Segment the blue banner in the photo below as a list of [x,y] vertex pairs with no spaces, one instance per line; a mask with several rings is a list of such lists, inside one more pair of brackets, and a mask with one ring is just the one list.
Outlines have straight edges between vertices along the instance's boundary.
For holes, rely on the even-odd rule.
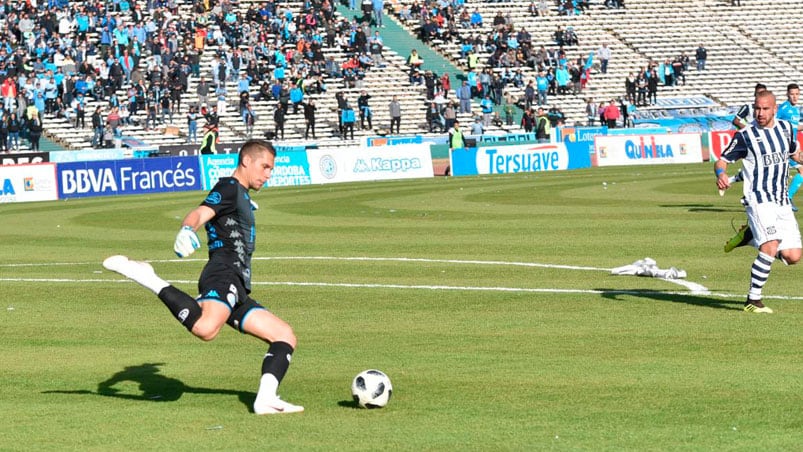
[[634,128],[661,128],[665,131],[676,133],[690,133],[695,132],[718,131],[733,130],[731,123],[733,116],[725,117],[708,116],[708,117],[679,118],[656,119],[634,119]]
[[608,132],[607,126],[600,126],[598,127],[562,127],[558,128],[559,136],[571,153],[574,152],[579,152],[584,148],[590,154],[594,153],[594,141],[597,136],[605,136]]
[[[288,186],[307,185],[311,184],[309,165],[306,151],[302,150],[286,151],[292,147],[279,147],[275,161],[275,165],[270,178],[266,183],[265,187],[278,186]],[[219,178],[230,176],[234,171],[238,163],[238,154],[220,154],[218,155],[200,155],[203,184],[203,188],[208,191],[218,182]]]
[[408,144],[421,144],[424,139],[420,136],[388,136],[386,137],[367,137],[366,139],[367,147],[390,146]]
[[453,150],[451,154],[451,171],[454,176],[489,174],[502,174],[526,172],[555,171],[590,167],[591,163],[590,155],[585,144],[580,144],[571,148],[567,147],[564,143],[544,143],[509,146],[470,148]]
[[232,174],[238,163],[238,154],[212,154],[208,155],[200,155],[201,170],[204,190],[210,190],[218,181],[222,177],[227,177]]
[[667,127],[658,127],[646,126],[642,127],[628,128],[621,128],[609,129],[608,135],[633,135],[656,134],[664,134],[669,131]]
[[484,143],[507,142],[511,143],[526,142],[536,142],[536,137],[534,133],[521,133],[519,134],[491,135],[473,136],[471,137],[476,137],[477,141]]
[[272,173],[271,178],[267,181],[266,186],[288,186],[307,185],[311,184],[310,170],[307,151],[282,151],[277,153],[275,163],[275,167]]
[[182,191],[203,189],[198,157],[167,157],[162,158],[64,163],[57,165],[57,175],[59,186],[59,199],[69,198]]
[[105,160],[116,160],[126,158],[123,149],[93,149],[91,150],[63,151],[53,151],[49,152],[51,162],[60,163]]

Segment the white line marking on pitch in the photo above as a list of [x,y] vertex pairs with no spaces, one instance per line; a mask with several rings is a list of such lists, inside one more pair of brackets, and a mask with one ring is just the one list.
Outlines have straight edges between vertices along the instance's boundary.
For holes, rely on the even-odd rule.
[[[525,262],[492,261],[445,259],[415,258],[393,257],[345,257],[323,256],[279,256],[277,257],[254,257],[253,260],[261,260],[265,261],[274,260],[327,260],[350,261],[379,262],[400,262],[435,263],[469,265],[512,266],[538,268],[545,268],[588,271],[599,271],[610,272],[611,268],[606,268]],[[711,294],[709,289],[697,283],[679,279],[662,279],[665,281],[682,286],[689,290],[692,294],[703,295]],[[95,263],[37,263],[35,264],[0,264],[0,267],[18,267],[59,266],[97,264]],[[150,260],[149,262],[163,263],[188,262],[202,262],[206,259],[192,258],[194,259],[182,259]],[[505,290],[514,290],[514,288],[505,288]],[[406,287],[417,287],[415,286],[402,286]],[[472,290],[480,290],[479,287]]]
[[[287,281],[263,282],[251,282],[256,286],[334,287],[349,288],[384,289],[425,290],[467,291],[502,292],[535,293],[575,294],[620,295],[676,295],[680,296],[697,295],[687,292],[648,290],[628,290],[570,289],[499,287],[461,286],[433,285],[418,285],[355,283],[298,282]],[[0,278],[0,282],[37,282],[60,283],[134,283],[127,279],[80,279],[58,278]],[[725,299],[742,299],[744,294],[737,294],[710,292],[705,295]],[[803,300],[803,296],[767,295],[763,298],[783,300]],[[196,284],[197,280],[169,280],[170,283],[179,284]]]
[[[304,256],[299,256],[295,257],[255,257],[254,260],[330,260],[353,261],[361,261],[376,262],[380,261],[391,262],[412,262],[478,265],[509,266],[530,267],[560,269],[588,271],[599,271],[610,272],[611,268],[603,268],[583,266],[576,266],[556,264],[549,264],[526,262],[491,261],[473,260],[440,259],[418,258],[357,257]],[[665,281],[685,287],[693,294],[706,295],[711,293],[709,289],[702,285],[694,282],[678,279],[666,279],[660,278]],[[169,259],[171,260],[153,261],[154,262],[182,262],[178,259]]]

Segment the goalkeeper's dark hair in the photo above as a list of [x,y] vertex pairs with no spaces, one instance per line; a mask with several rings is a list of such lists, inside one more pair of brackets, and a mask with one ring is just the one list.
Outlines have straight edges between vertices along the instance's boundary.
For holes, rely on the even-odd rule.
[[240,165],[246,155],[253,156],[260,152],[266,151],[275,157],[277,152],[271,142],[261,139],[250,139],[241,146],[238,161]]

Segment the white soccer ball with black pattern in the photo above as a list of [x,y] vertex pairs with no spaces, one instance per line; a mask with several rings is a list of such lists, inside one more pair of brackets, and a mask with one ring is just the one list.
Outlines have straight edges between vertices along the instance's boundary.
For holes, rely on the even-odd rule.
[[392,385],[388,376],[380,370],[370,369],[360,372],[354,379],[352,385],[352,392],[353,398],[359,407],[364,408],[381,408],[387,405],[392,394]]

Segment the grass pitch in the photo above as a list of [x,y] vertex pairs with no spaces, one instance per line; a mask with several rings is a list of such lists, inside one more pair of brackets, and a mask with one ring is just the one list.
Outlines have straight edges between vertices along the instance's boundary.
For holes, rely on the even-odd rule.
[[[554,173],[270,189],[256,195],[258,232],[253,296],[294,325],[300,344],[280,393],[288,400],[307,409],[298,415],[256,416],[250,413],[265,345],[227,329],[211,344],[191,337],[150,292],[101,269],[101,260],[114,253],[152,261],[158,273],[193,294],[204,256],[181,261],[173,256],[172,241],[184,214],[203,199],[203,192],[0,206],[3,245],[0,249],[0,423],[0,450],[378,450],[793,450],[803,443],[803,404],[800,351],[803,304],[799,268],[775,264],[764,296],[776,315],[758,315],[741,312],[755,250],[741,248],[726,256],[721,247],[731,233],[730,220],[744,221],[736,190],[718,197],[710,164],[698,165],[610,168]],[[350,379],[365,368],[379,368],[390,375],[396,392],[386,410],[358,410],[350,403]],[[687,270],[689,279],[710,292],[695,293],[664,280],[610,276],[608,269],[646,257]]]

